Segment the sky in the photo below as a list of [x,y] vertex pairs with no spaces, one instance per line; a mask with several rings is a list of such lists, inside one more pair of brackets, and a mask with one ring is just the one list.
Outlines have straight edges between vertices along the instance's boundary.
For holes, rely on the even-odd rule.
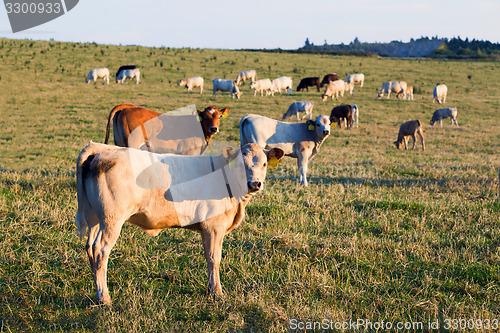
[[64,15],[52,21],[22,32],[12,33],[4,5],[0,9],[0,37],[19,39],[50,40],[76,42],[95,42],[103,44],[231,49],[252,48],[272,48],[293,49],[303,46],[307,37],[313,44],[322,45],[326,42],[330,44],[349,43],[357,37],[362,42],[389,42],[393,40],[408,41],[422,36],[457,37],[500,42],[500,0],[401,0],[397,1],[375,0],[288,0],[254,0],[250,1],[192,0],[188,1],[158,0],[80,0],[77,6]]

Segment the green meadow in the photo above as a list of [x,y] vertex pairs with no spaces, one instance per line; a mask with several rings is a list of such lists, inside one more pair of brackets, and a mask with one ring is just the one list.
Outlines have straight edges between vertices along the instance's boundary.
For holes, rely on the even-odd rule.
[[[478,331],[492,331],[495,320],[500,328],[500,206],[499,202],[500,132],[500,62],[405,59],[232,51],[228,50],[158,48],[0,39],[0,332],[36,331],[165,332],[285,332],[293,320],[305,322],[369,320],[373,322],[422,322],[407,331],[429,331],[427,323],[437,321],[442,329],[456,318]],[[314,100],[313,115],[327,114],[338,104],[357,104],[359,108],[359,128],[350,130],[335,128],[309,166],[309,188],[299,186],[296,159],[286,158],[277,168],[269,170],[264,190],[251,200],[244,223],[224,238],[221,274],[224,295],[218,298],[207,294],[207,269],[199,234],[188,230],[165,230],[156,237],[149,237],[137,227],[126,224],[110,256],[108,278],[113,308],[99,308],[83,240],[77,238],[74,217],[77,210],[75,164],[79,152],[90,140],[103,143],[108,114],[114,105],[130,102],[162,113],[193,103],[201,110],[210,105],[230,108],[230,116],[221,120],[221,130],[213,141],[239,146],[239,119],[248,112],[279,119],[293,101]],[[365,88],[355,87],[354,95],[324,102],[316,89],[281,96],[255,97],[245,82],[240,100],[232,100],[227,92],[212,97],[213,78],[235,79],[239,70],[256,69],[258,79],[292,76],[296,88],[301,78],[336,72],[342,80],[352,73],[365,73]],[[93,68],[108,67],[113,76],[119,65],[138,64],[143,78],[140,84],[85,84],[87,73]],[[394,145],[401,122],[419,118],[425,130],[426,150],[397,150]],[[414,101],[375,98],[385,81],[402,80],[415,87]],[[450,127],[449,118],[431,128],[429,124],[433,111],[445,106],[457,106],[459,128]],[[205,94],[186,94],[186,89],[177,85],[177,79],[199,75],[205,78]],[[449,86],[446,105],[432,104],[432,89],[439,82]]]

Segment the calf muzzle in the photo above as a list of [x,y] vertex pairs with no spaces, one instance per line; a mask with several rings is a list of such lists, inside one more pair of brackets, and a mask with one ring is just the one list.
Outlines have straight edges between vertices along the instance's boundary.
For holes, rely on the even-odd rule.
[[263,185],[261,181],[248,181],[247,184],[248,190],[251,191],[258,191],[262,189],[262,185]]

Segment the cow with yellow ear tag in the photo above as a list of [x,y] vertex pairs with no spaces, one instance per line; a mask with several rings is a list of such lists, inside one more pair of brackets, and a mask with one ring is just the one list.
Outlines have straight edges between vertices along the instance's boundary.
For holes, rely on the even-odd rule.
[[[314,120],[310,120],[300,123],[288,123],[257,115],[251,114],[246,114],[240,122],[240,136],[241,146],[250,143],[255,143],[266,149],[275,148],[279,148],[283,150],[286,156],[297,158],[298,166],[300,177],[300,181],[304,186],[308,186],[307,177],[308,163],[318,152],[323,142],[330,133],[330,118],[324,115],[319,116]],[[276,161],[273,160],[269,162],[271,166],[277,165]]]

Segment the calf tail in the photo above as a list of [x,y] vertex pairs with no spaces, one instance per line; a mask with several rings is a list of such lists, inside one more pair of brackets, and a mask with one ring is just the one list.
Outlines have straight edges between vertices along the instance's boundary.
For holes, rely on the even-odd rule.
[[133,107],[137,107],[137,106],[129,104],[118,104],[120,105],[116,105],[111,111],[108,117],[108,120],[106,130],[106,134],[104,143],[107,144],[108,144],[110,132],[111,123],[114,117],[116,112],[123,110],[127,108]]
[[90,212],[91,208],[87,196],[85,188],[85,179],[89,171],[90,164],[97,153],[107,148],[103,145],[96,144],[91,141],[88,145],[83,148],[78,157],[76,165],[76,175],[77,197],[78,206],[75,218],[75,222],[77,230],[77,235],[81,238],[83,237],[88,226],[86,212]]

